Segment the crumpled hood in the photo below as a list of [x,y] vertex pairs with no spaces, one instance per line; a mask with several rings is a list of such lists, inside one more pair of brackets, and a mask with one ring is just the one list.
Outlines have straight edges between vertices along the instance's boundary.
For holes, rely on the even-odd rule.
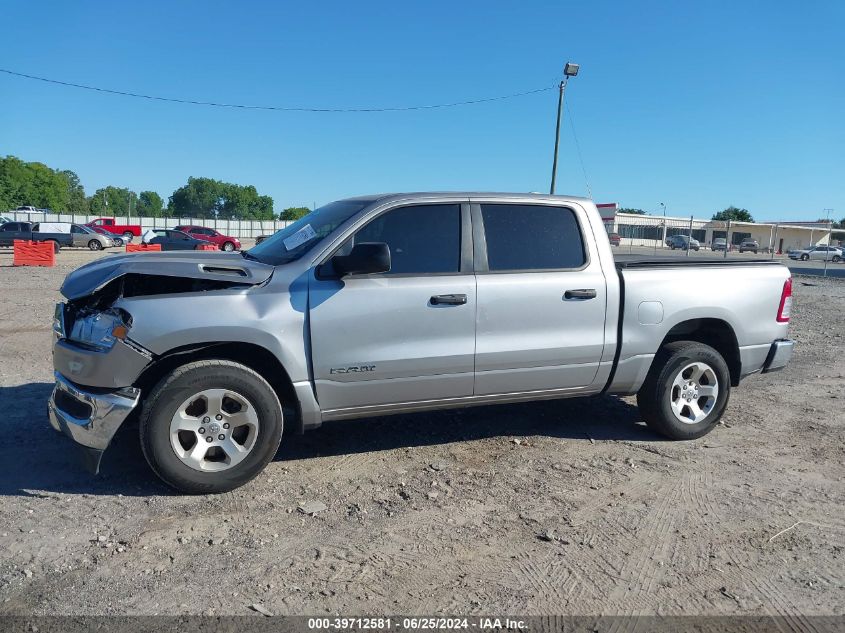
[[154,252],[107,256],[83,266],[67,275],[60,291],[67,299],[74,300],[91,294],[102,288],[111,281],[127,274],[140,274],[226,281],[232,281],[243,284],[258,285],[269,279],[274,270],[273,266],[244,258],[238,253],[225,254],[206,251],[178,251],[174,252]]

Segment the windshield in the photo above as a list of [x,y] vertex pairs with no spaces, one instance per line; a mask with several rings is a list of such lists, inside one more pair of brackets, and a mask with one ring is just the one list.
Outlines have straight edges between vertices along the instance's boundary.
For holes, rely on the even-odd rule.
[[274,234],[246,252],[250,256],[266,264],[278,265],[297,260],[312,249],[319,242],[333,232],[336,228],[369,205],[372,200],[343,200],[330,203],[313,211],[295,222]]

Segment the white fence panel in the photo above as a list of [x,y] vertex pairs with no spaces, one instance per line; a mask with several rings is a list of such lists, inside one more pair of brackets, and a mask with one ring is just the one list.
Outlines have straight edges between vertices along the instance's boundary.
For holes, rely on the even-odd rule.
[[[150,229],[173,228],[180,225],[194,225],[212,228],[224,234],[242,239],[253,239],[260,235],[269,235],[292,223],[287,221],[273,220],[266,221],[187,218],[158,218],[117,216],[114,221],[118,224],[141,225],[142,231]],[[41,222],[67,222],[79,224],[85,224],[97,218],[111,216],[20,212],[9,211],[0,214],[12,221]]]

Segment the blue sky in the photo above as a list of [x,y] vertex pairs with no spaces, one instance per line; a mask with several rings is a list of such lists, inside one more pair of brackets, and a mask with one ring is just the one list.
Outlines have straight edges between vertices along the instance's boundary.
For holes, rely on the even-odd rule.
[[[587,178],[585,182],[569,119],[564,122],[557,192],[586,196],[588,181],[595,199],[655,211],[665,201],[670,214],[706,216],[731,204],[748,208],[757,219],[815,219],[831,206],[837,219],[845,214],[845,3],[837,1],[685,2],[322,2],[2,2],[0,67],[35,75],[126,91],[200,100],[312,107],[400,106],[460,101],[556,85],[566,59],[582,65],[567,91]],[[48,85],[0,74],[0,152],[77,171],[88,193],[108,184],[169,194],[193,175],[252,185],[274,197],[276,208],[324,203],[338,197],[383,191],[453,189],[548,191],[557,96],[555,90],[494,103],[416,112],[319,114],[231,110],[146,101]]]

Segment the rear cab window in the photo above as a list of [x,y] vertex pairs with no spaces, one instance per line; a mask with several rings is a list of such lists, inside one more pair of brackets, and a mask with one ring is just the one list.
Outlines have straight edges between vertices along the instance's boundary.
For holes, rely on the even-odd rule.
[[491,272],[544,271],[581,269],[587,262],[586,251],[578,221],[573,210],[566,207],[534,204],[484,204],[480,205],[487,251],[487,268]]

